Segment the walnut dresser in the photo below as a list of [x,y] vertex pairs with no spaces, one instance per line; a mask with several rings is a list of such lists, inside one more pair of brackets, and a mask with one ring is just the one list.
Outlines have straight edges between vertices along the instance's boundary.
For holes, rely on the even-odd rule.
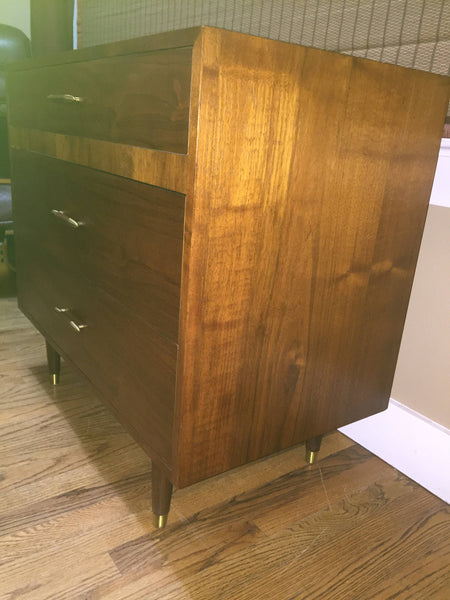
[[46,338],[49,370],[58,381],[60,355],[73,362],[152,460],[153,508],[159,527],[166,521],[173,486],[183,487],[306,440],[311,458],[324,433],[387,408],[448,102],[448,79],[440,76],[204,26],[56,55],[13,66],[8,78],[19,306]]

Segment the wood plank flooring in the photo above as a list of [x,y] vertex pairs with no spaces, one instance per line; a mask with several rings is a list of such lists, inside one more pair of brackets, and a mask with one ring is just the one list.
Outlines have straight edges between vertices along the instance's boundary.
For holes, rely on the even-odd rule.
[[156,532],[151,525],[150,461],[91,392],[90,388],[68,364],[63,362],[61,385],[54,388],[48,380],[43,339],[17,310],[15,298],[2,298],[0,304],[0,600],[296,600],[425,600],[450,598],[450,521],[448,505],[337,432],[325,437],[320,461],[312,466],[305,465],[303,445],[175,493],[168,528]]

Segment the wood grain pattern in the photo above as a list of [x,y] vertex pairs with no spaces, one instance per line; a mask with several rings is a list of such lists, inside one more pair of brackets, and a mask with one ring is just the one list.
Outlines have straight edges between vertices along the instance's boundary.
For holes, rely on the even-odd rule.
[[177,397],[178,486],[186,485],[386,408],[429,197],[448,98],[448,78],[239,34],[205,28],[194,49],[193,90],[196,128],[191,128],[184,259],[182,281],[180,360]]
[[[158,52],[121,56],[48,67],[9,73],[7,87],[9,96],[14,99],[9,108],[9,122],[16,126],[111,141],[134,146],[140,146],[183,154],[187,152],[191,62],[191,48],[182,48]],[[52,101],[48,96],[70,95],[79,98],[80,102]]]
[[[46,251],[53,263],[58,265],[67,274],[83,277],[113,296],[128,308],[130,312],[139,316],[169,339],[177,343],[178,330],[184,214],[184,197],[180,194],[42,156],[14,150],[12,154],[15,174],[14,199],[17,244],[26,244],[31,241]],[[84,225],[75,230],[51,214],[53,209],[61,210]]]
[[[14,148],[22,149],[15,173],[19,195],[19,303],[60,353],[77,363],[174,485],[180,488],[315,437],[344,424],[386,408],[448,101],[448,78],[206,27],[200,30],[130,42],[18,66],[11,69],[12,98],[21,97],[11,130]],[[98,209],[106,224],[81,245],[35,211],[34,199],[49,209],[60,194],[76,217],[95,222]],[[74,116],[83,106],[43,108],[36,117],[22,93],[26,81],[31,82],[36,97],[68,91],[52,85],[80,84],[73,93],[87,96],[85,124]],[[50,307],[61,303],[90,325],[77,342],[68,337],[64,321],[56,322]],[[186,202],[168,189],[141,194],[144,187],[132,178],[187,192]],[[91,166],[96,172],[39,157],[37,152]],[[255,530],[240,522],[237,535],[250,540]],[[154,152],[125,144],[152,144],[173,152]],[[159,88],[154,85],[163,71],[168,71]],[[120,75],[131,84],[124,91]],[[129,122],[129,112],[138,114],[135,122]]]
[[[19,304],[21,309],[39,330],[58,353],[74,362],[125,427],[167,474],[171,472],[172,462],[172,436],[177,346],[99,287],[89,281],[65,272],[62,268],[56,265],[45,249],[28,241],[20,240],[17,253]],[[78,334],[70,325],[71,320],[86,327]],[[55,307],[67,309],[68,313],[56,314]]]
[[54,389],[48,379],[42,338],[18,311],[14,300],[0,299],[0,405],[0,454],[1,458],[0,501],[0,599],[31,600],[87,598],[94,600],[207,600],[304,599],[306,594],[319,600],[365,599],[384,600],[393,596],[402,600],[447,600],[448,589],[450,541],[448,506],[337,432],[324,438],[321,463],[306,467],[301,449],[292,449],[175,493],[169,527],[163,532],[154,531],[151,524],[149,460],[67,363],[62,362],[62,384]]
[[186,193],[187,157],[183,155],[142,148],[104,141],[35,130],[18,128],[9,126],[11,148],[27,150],[107,172],[138,181],[182,193]]

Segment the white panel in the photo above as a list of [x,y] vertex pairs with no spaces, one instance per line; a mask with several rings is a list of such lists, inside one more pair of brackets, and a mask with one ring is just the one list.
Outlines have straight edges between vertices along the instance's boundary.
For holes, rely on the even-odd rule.
[[445,501],[450,503],[450,431],[420,414],[391,399],[388,410],[341,428],[340,431]]
[[446,207],[450,208],[450,138],[444,138],[441,143],[441,147],[430,200],[430,204]]

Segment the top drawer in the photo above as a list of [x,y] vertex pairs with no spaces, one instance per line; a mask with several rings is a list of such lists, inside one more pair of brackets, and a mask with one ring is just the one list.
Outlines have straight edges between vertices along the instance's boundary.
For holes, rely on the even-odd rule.
[[11,72],[8,77],[8,86],[10,102],[9,120],[12,125],[98,139],[178,153],[187,154],[192,48],[180,48],[157,52],[120,56],[22,71]]

